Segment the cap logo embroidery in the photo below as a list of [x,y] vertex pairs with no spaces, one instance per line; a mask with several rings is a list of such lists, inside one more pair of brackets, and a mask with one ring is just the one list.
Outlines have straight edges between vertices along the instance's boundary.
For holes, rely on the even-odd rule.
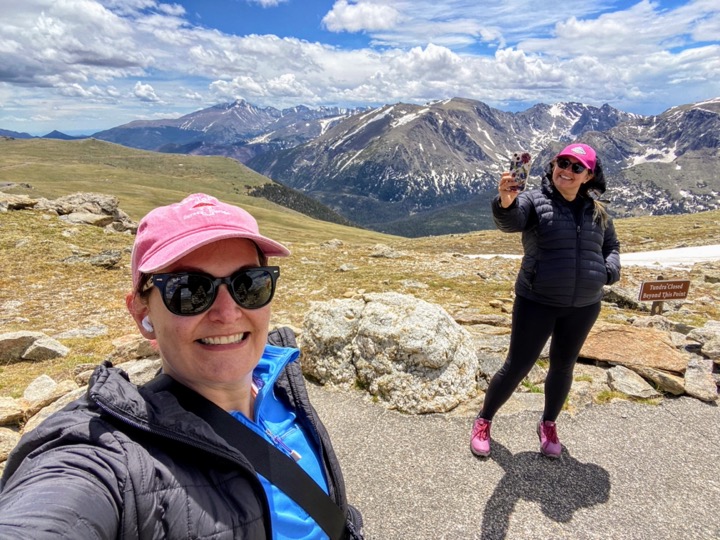
[[196,216],[200,215],[209,217],[220,214],[226,215],[230,216],[230,213],[224,210],[218,209],[212,206],[198,206],[195,211],[190,213],[183,216],[183,219],[190,219]]
[[572,152],[577,154],[586,155],[586,151],[581,147],[576,147],[572,149]]
[[185,200],[184,200],[176,204],[179,206],[185,206],[185,205],[193,207],[205,204],[206,205],[216,205],[219,201],[214,197],[202,194],[189,195]]
[[190,212],[182,216],[183,221],[199,215],[210,217],[218,214],[231,215],[227,211],[216,208],[218,201],[215,197],[202,194],[195,194],[187,197],[185,200],[178,203],[178,206],[188,206],[190,211]]

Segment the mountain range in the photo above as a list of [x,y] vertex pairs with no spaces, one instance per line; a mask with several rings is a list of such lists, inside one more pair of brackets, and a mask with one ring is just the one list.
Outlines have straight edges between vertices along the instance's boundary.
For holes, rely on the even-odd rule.
[[281,151],[302,144],[319,136],[330,127],[355,113],[359,109],[343,109],[335,107],[312,108],[301,106],[280,110],[270,107],[257,107],[243,100],[221,104],[174,119],[150,121],[137,121],[93,134],[95,138],[136,148],[162,152],[198,155],[221,155],[234,158],[244,163],[260,153]]
[[[471,99],[455,98],[421,105],[399,103],[371,109],[312,108],[303,106],[283,110],[257,107],[242,100],[197,111],[177,119],[134,122],[96,133],[92,137],[132,147],[163,152],[232,157],[279,183],[305,193],[357,225],[378,231],[412,237],[492,228],[488,204],[496,192],[497,181],[513,152],[523,150],[533,155],[530,186],[539,184],[545,166],[565,144],[581,140],[596,148],[602,160],[609,187],[604,197],[615,217],[687,213],[720,208],[720,184],[717,173],[720,155],[720,98],[672,108],[657,116],[644,116],[623,112],[608,105],[595,107],[579,103],[538,104],[522,112],[503,112]],[[56,132],[45,137],[63,138]],[[0,136],[13,133],[0,130]]]

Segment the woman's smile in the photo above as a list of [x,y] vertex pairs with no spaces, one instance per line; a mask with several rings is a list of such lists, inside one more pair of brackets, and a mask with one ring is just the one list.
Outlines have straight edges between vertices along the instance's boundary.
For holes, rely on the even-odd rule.
[[225,336],[220,336],[203,338],[198,340],[197,341],[205,345],[223,345],[239,343],[244,340],[248,333],[244,332],[242,333]]

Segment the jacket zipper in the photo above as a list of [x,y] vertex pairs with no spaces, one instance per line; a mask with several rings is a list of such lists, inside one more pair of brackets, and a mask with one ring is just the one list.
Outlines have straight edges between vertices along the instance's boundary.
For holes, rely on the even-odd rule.
[[571,305],[574,306],[576,301],[578,290],[578,285],[580,277],[581,271],[581,234],[582,224],[584,220],[585,209],[583,208],[581,215],[581,223],[576,225],[576,251],[575,255],[576,263],[576,268],[575,285],[573,291],[573,295]]
[[[324,442],[320,436],[320,432],[313,416],[311,415],[306,415],[307,421],[311,424],[319,447],[322,454],[321,462],[328,477],[328,489],[330,494],[334,494],[333,500],[338,504],[338,494],[334,488],[334,486],[338,486],[338,479],[335,474],[333,468],[328,465],[330,461]],[[296,397],[298,394],[298,390],[292,377],[286,377],[289,383],[293,393]]]

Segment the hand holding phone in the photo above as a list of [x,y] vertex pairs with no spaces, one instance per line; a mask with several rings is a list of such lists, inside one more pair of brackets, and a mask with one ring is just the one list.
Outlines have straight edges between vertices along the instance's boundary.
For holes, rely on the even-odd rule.
[[514,152],[511,157],[509,170],[513,175],[514,180],[518,183],[513,187],[513,191],[523,191],[526,187],[530,171],[531,161],[531,157],[529,153],[525,152]]

